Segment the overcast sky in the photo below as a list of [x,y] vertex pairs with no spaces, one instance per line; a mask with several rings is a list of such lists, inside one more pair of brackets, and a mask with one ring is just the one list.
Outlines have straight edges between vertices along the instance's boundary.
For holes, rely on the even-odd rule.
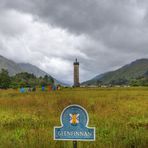
[[73,62],[76,57],[80,62],[80,80],[82,81],[87,80],[101,73],[118,68],[137,59],[144,58],[148,58],[148,0],[0,0],[0,54],[17,62],[21,62],[30,63],[35,65],[42,69],[61,81],[69,82],[73,81]]

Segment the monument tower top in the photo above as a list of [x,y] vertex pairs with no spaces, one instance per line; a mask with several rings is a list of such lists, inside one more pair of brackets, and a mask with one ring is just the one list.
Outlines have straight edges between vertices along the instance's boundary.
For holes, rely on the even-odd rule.
[[74,64],[75,65],[79,65],[79,63],[76,57]]

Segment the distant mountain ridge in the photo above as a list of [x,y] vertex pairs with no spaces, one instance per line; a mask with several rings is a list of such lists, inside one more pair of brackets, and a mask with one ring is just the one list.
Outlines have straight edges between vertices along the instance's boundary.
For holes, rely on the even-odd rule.
[[37,77],[48,75],[50,76],[50,75],[39,68],[38,67],[28,63],[15,63],[15,62],[4,57],[0,55],[0,70],[3,69],[7,69],[10,75],[14,75],[18,73],[25,72],[31,73],[35,75]]
[[44,77],[46,75],[47,75],[54,79],[55,83],[56,84],[60,84],[64,86],[69,86],[69,85],[59,81],[59,80],[56,79],[51,76],[51,75],[37,67],[37,66],[27,63],[17,63],[4,57],[0,55],[0,72],[2,68],[3,69],[7,69],[9,73],[10,76],[12,76],[19,73],[23,72],[27,72],[28,73],[33,74],[37,77],[41,77],[39,76]]
[[3,69],[7,69],[10,75],[14,75],[18,73],[22,72],[22,70],[20,66],[11,60],[8,59],[0,55],[0,70]]
[[108,72],[97,76],[92,79],[82,83],[82,85],[97,85],[100,81],[103,84],[109,84],[113,81],[120,80],[118,79],[123,79],[128,81],[132,79],[137,78],[141,76],[144,76],[148,71],[148,59],[141,59],[137,60],[118,69],[117,70]]
[[25,72],[32,73],[36,76],[38,77],[42,76],[49,75],[49,74],[38,68],[38,67],[28,63],[18,63],[18,66]]

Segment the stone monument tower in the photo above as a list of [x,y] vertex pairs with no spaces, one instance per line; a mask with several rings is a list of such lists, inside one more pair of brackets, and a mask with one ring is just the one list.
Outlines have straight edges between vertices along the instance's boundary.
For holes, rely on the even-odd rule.
[[79,79],[79,63],[76,58],[76,61],[74,63],[74,87],[79,87],[80,86]]

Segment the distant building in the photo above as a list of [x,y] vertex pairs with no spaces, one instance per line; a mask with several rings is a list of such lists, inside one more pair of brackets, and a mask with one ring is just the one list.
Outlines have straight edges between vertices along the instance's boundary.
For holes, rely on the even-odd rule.
[[74,65],[74,87],[80,87],[79,78],[79,62],[77,60],[76,58],[76,60],[73,65]]

